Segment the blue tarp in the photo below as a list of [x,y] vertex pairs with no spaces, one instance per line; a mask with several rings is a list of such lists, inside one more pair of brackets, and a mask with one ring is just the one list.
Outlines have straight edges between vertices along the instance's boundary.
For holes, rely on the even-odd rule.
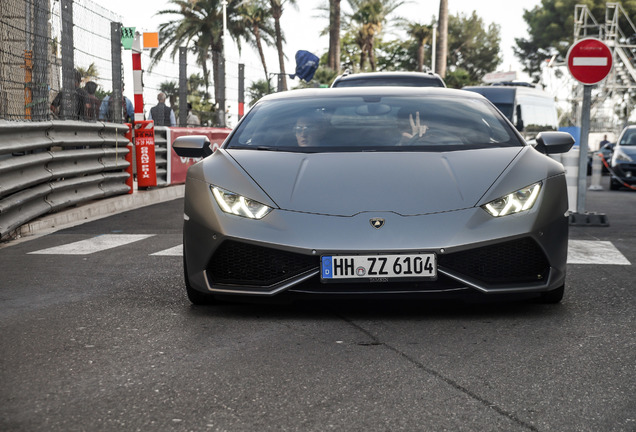
[[298,50],[295,56],[296,64],[296,68],[295,75],[290,75],[291,78],[299,77],[307,82],[311,81],[317,69],[319,62],[319,58],[315,55],[310,52],[302,50]]
[[575,141],[574,147],[578,147],[580,143],[580,127],[576,126],[571,126],[569,127],[559,127],[559,131],[567,132],[571,134]]

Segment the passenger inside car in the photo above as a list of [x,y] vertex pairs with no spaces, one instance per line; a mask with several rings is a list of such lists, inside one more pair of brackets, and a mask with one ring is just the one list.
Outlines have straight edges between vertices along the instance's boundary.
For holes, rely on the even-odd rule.
[[429,127],[425,124],[421,123],[419,111],[415,111],[415,116],[409,108],[403,108],[398,111],[397,117],[398,129],[400,132],[399,145],[405,144],[409,142],[415,137],[421,138],[425,134]]
[[324,132],[324,126],[323,128],[324,120],[321,115],[323,114],[313,113],[311,114],[303,115],[297,119],[294,129],[298,146],[303,147],[312,147],[320,145],[320,139]]

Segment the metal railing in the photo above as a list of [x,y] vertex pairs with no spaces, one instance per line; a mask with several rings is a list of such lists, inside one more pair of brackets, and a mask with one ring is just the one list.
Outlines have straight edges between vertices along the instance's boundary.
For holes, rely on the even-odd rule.
[[25,223],[42,215],[91,200],[128,193],[130,189],[126,184],[129,174],[125,171],[129,164],[125,159],[129,151],[129,142],[125,135],[128,130],[125,126],[112,123],[68,121],[34,122],[12,122],[0,121],[0,239],[11,237],[13,231]]

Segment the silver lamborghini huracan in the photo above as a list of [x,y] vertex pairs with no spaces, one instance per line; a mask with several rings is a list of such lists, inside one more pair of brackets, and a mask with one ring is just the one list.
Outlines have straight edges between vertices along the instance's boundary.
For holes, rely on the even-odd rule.
[[568,239],[567,190],[563,166],[546,155],[567,152],[573,144],[572,136],[559,132],[542,132],[533,144],[525,143],[512,124],[486,99],[475,93],[448,89],[382,87],[370,88],[296,90],[263,97],[248,113],[214,154],[205,136],[178,137],[173,147],[179,156],[204,158],[189,169],[186,181],[183,236],[185,284],[190,301],[202,305],[222,296],[273,296],[285,293],[363,296],[457,294],[524,294],[552,304],[561,301],[564,291]]

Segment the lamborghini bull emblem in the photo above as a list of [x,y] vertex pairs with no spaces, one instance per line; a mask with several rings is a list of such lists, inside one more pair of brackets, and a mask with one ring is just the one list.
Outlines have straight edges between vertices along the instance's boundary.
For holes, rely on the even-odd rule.
[[382,228],[385,222],[385,219],[381,218],[371,218],[370,221],[371,226],[375,228],[375,229],[379,229]]

